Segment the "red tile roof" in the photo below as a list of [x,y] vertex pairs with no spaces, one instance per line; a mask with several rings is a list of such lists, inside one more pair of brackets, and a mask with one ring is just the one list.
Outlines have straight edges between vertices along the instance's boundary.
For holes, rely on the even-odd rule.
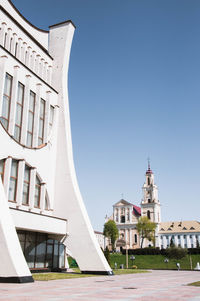
[[133,210],[134,214],[139,215],[141,215],[141,208],[135,205],[133,205]]

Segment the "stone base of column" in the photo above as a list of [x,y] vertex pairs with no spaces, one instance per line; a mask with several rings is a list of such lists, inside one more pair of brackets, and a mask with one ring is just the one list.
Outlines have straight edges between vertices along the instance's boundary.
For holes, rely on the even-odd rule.
[[87,274],[102,275],[106,275],[110,276],[114,275],[113,271],[81,271],[82,274]]
[[33,276],[24,276],[20,277],[0,277],[0,283],[27,283],[34,282],[34,281],[32,277]]

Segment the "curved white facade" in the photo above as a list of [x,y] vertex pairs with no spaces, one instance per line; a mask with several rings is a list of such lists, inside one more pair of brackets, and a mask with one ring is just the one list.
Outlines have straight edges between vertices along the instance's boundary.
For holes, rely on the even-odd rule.
[[[50,27],[50,32],[42,31],[34,27],[24,19],[8,0],[0,0],[0,132],[1,147],[0,152],[0,186],[3,182],[4,189],[0,188],[0,199],[3,216],[0,221],[1,228],[0,235],[1,244],[6,247],[0,249],[1,257],[5,252],[5,248],[10,251],[5,266],[0,262],[0,280],[16,281],[23,282],[32,280],[31,275],[24,259],[14,227],[18,230],[18,234],[24,253],[30,260],[29,267],[34,268],[42,267],[42,251],[45,247],[47,251],[44,261],[48,267],[48,252],[53,248],[54,258],[58,268],[60,263],[59,256],[64,244],[76,260],[82,272],[90,273],[113,274],[98,244],[84,205],[78,185],[73,160],[67,85],[68,81],[68,69],[71,46],[75,28],[71,20]],[[35,253],[31,252],[31,247],[27,247],[31,242],[31,237],[36,237]],[[8,227],[12,228],[10,235],[6,234]],[[16,264],[16,255],[20,258]],[[33,265],[33,257],[37,259]],[[5,227],[5,215],[7,222]],[[12,233],[12,244],[10,241]]]

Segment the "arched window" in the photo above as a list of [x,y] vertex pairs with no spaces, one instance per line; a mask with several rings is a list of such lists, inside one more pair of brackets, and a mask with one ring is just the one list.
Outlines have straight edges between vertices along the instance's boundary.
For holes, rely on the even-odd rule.
[[137,234],[134,235],[135,241],[136,245],[137,243]]
[[147,214],[148,219],[150,219],[150,211],[148,209]]
[[148,185],[150,185],[150,178],[148,176]]

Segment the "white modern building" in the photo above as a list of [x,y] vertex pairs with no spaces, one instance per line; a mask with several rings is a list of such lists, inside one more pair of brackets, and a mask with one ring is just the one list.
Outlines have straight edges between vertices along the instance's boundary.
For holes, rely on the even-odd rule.
[[76,260],[83,273],[112,274],[112,270],[108,264],[99,246],[86,211],[77,182],[73,161],[67,84],[68,80],[68,69],[71,47],[75,26],[70,20],[49,27],[49,32],[37,28],[25,19],[14,6],[10,0],[0,0],[0,146],[0,240],[1,244],[0,253],[0,281],[19,282],[28,282],[33,281],[30,271],[45,270],[61,270],[67,268],[66,253],[70,253]]

